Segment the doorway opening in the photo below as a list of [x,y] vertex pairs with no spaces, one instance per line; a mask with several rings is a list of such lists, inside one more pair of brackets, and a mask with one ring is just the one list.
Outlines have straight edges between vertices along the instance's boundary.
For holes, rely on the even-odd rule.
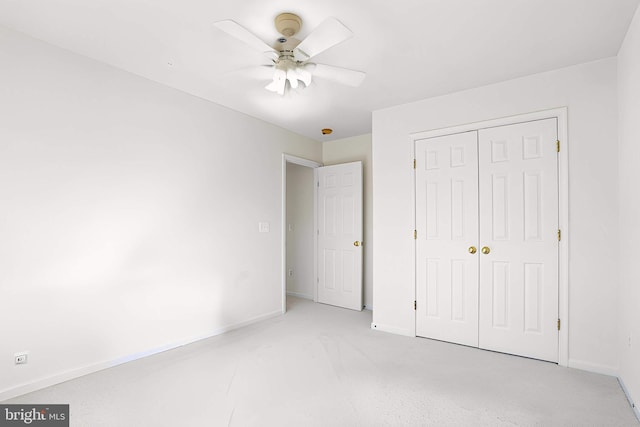
[[316,256],[317,246],[317,236],[315,231],[317,227],[316,198],[317,193],[315,169],[323,165],[314,161],[294,156],[283,154],[282,167],[283,186],[282,191],[282,313],[287,311],[287,296],[292,296],[317,301],[317,288],[316,284],[317,270]]
[[358,161],[324,167],[316,162],[284,154],[282,162],[282,313],[287,311],[287,295],[305,298],[317,302],[360,311],[363,307],[363,240],[363,185],[362,162]]

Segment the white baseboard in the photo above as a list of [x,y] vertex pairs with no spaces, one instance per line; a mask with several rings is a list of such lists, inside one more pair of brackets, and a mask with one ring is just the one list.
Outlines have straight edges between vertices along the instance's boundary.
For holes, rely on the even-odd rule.
[[618,377],[618,368],[610,366],[604,365],[573,359],[569,359],[567,365],[568,367],[587,371],[610,376]]
[[371,329],[377,330],[390,333],[411,337],[415,337],[414,331],[404,329],[385,325],[378,324],[374,322],[375,323],[371,323]]
[[24,384],[13,387],[0,391],[0,402],[57,384],[125,363],[163,352],[209,338],[256,323],[275,317],[282,315],[282,311],[278,310],[273,312],[262,315],[237,323],[217,328],[206,334],[182,340],[145,351],[111,360],[101,362],[74,369],[59,373]]
[[622,389],[625,394],[628,401],[638,421],[640,421],[640,411],[638,407],[635,404],[632,397],[629,392],[621,377],[618,377],[618,381]]
[[292,291],[288,291],[286,292],[287,296],[291,296],[309,300],[313,300],[313,295],[309,295]]

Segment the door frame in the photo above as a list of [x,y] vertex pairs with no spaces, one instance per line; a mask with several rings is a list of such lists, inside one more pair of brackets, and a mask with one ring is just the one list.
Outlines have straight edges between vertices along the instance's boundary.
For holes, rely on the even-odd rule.
[[[558,108],[505,117],[413,133],[409,135],[409,142],[412,161],[415,160],[415,151],[416,141],[423,139],[514,124],[531,121],[553,118],[557,118],[558,132],[558,138],[561,147],[558,158],[559,227],[562,232],[562,238],[559,243],[559,250],[558,315],[561,326],[558,339],[558,365],[568,367],[569,323],[569,250],[570,235],[569,222],[569,187],[568,160],[569,152],[568,129],[567,123],[568,111],[567,107]],[[414,189],[412,196],[413,214],[413,225],[416,230],[416,209],[415,186],[416,170],[412,169],[412,178]],[[417,292],[416,274],[417,258],[416,242],[414,241],[413,249],[414,259],[414,299]],[[416,314],[413,310],[414,322],[414,336],[416,336]]]
[[[287,229],[287,218],[286,214],[287,200],[287,177],[286,173],[287,169],[287,163],[313,168],[314,172],[313,184],[314,200],[313,204],[314,226],[314,230],[317,230],[317,187],[315,184],[317,181],[317,168],[323,166],[323,164],[315,161],[283,153],[282,156],[282,189],[281,228],[282,232],[281,239],[281,275],[282,297],[281,304],[282,314],[286,313],[286,297],[287,259],[286,255]],[[313,258],[314,268],[314,277],[318,277],[317,272],[317,233],[314,232]],[[314,292],[314,302],[317,302],[317,283],[313,286]]]

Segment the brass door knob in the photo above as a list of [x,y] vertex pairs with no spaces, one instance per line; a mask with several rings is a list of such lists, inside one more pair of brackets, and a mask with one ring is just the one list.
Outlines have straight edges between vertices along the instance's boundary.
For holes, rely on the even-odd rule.
[[484,255],[485,253],[485,255],[490,253],[490,248],[486,246],[481,249],[481,251]]
[[360,246],[360,242],[358,241],[356,241],[352,244],[355,244],[353,245],[357,247]]
[[472,247],[469,247],[468,251],[470,254],[474,254],[478,251],[477,250],[475,246],[470,246]]

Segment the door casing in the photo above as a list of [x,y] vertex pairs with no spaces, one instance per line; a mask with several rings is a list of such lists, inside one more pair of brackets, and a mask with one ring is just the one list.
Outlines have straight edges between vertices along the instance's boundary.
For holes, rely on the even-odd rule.
[[[568,350],[569,324],[568,317],[569,304],[568,299],[569,291],[569,251],[570,233],[568,221],[568,202],[569,198],[568,173],[568,160],[569,150],[567,120],[567,107],[553,109],[465,124],[449,127],[413,133],[409,135],[409,150],[411,158],[406,164],[411,164],[415,158],[415,147],[418,140],[483,129],[549,118],[558,118],[558,137],[561,147],[558,158],[559,227],[562,232],[562,238],[559,243],[559,257],[558,310],[560,322],[558,349],[558,365],[568,367]],[[414,184],[413,199],[413,229],[416,230],[415,168],[411,172]],[[413,273],[414,291],[414,299],[417,292],[416,273],[417,263],[416,246],[414,241],[414,269]],[[414,313],[414,336],[416,336],[415,310]]]

